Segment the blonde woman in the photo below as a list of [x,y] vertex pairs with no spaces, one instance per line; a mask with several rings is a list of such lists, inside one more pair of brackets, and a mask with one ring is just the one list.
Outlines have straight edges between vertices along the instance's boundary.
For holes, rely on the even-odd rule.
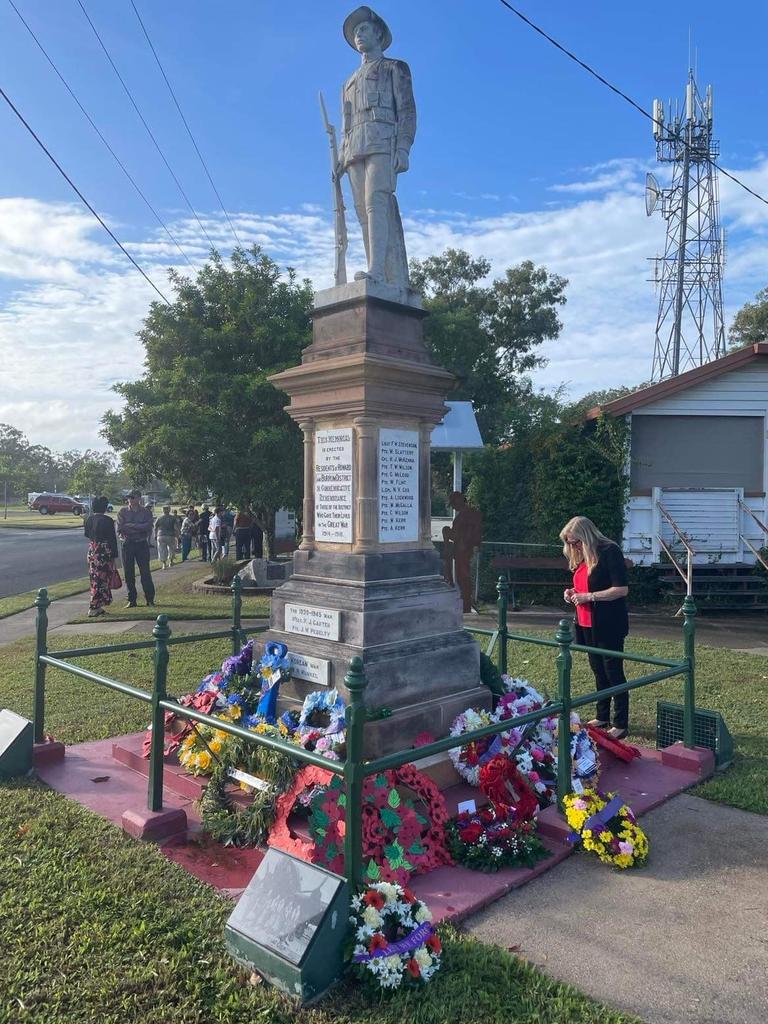
[[[573,586],[564,590],[564,600],[576,608],[576,639],[579,644],[623,652],[625,638],[628,633],[628,617],[626,597],[628,593],[626,566],[620,547],[601,533],[589,518],[577,515],[567,523],[559,535],[564,544],[563,551],[573,575]],[[598,691],[626,682],[622,659],[589,654],[588,659],[596,680]],[[625,692],[613,697],[613,727],[609,733],[614,739],[623,739],[628,734],[629,712],[629,695]],[[611,697],[597,702],[597,716],[590,724],[607,729],[611,722]]]

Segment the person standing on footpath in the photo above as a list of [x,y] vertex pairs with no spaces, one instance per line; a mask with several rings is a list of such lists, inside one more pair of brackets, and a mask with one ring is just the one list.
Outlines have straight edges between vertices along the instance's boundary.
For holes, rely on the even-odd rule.
[[[576,516],[567,523],[559,535],[564,544],[563,552],[573,573],[573,586],[564,591],[564,600],[576,608],[576,639],[579,644],[615,651],[623,651],[625,639],[629,631],[627,603],[628,585],[625,560],[619,546],[602,534],[591,520],[583,516]],[[626,682],[621,658],[590,654],[588,658],[599,691]],[[624,739],[629,732],[629,696],[627,691],[613,697],[613,727],[608,734],[614,739]],[[597,702],[597,717],[588,724],[607,730],[611,720],[611,697]]]
[[210,561],[212,563],[218,560],[222,557],[222,517],[224,510],[222,506],[217,506],[209,521],[208,534],[209,541]]
[[200,546],[201,560],[207,563],[210,559],[209,526],[211,516],[210,509],[204,504],[197,523],[198,531],[198,538]]
[[114,520],[106,514],[108,503],[107,497],[98,497],[93,501],[92,512],[84,522],[84,533],[89,541],[87,556],[90,585],[89,617],[96,617],[105,613],[105,605],[111,604],[112,600],[111,584],[118,552],[118,548]]
[[121,508],[118,514],[117,532],[122,542],[122,556],[128,600],[125,607],[136,607],[137,593],[135,579],[135,569],[138,564],[142,587],[147,606],[154,606],[155,589],[150,570],[150,547],[149,543],[153,530],[153,517],[150,509],[142,504],[140,490],[132,490],[128,496],[128,506]]
[[190,508],[182,520],[180,532],[181,542],[181,558],[182,562],[186,561],[189,555],[196,530],[196,525],[192,517],[194,509]]
[[172,566],[174,560],[177,530],[177,515],[171,514],[171,506],[163,506],[163,514],[155,521],[155,535],[159,561],[163,570],[168,569]]

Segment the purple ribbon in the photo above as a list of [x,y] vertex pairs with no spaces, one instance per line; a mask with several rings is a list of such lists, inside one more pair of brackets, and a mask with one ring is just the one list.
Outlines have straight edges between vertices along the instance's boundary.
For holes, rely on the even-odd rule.
[[479,757],[479,765],[484,765],[502,750],[502,742],[500,736],[496,735],[489,747],[484,754]]
[[425,922],[419,926],[407,936],[396,942],[388,944],[385,948],[376,950],[372,953],[366,954],[357,954],[353,956],[353,962],[357,963],[368,962],[374,959],[384,956],[398,955],[414,951],[426,942],[433,933],[432,925]]
[[[586,830],[593,831],[601,831],[603,826],[616,814],[618,813],[623,805],[622,799],[615,795],[606,805],[606,806],[588,818],[582,827],[582,831]],[[566,838],[566,842],[573,843],[579,842],[580,834],[576,832],[572,832]]]

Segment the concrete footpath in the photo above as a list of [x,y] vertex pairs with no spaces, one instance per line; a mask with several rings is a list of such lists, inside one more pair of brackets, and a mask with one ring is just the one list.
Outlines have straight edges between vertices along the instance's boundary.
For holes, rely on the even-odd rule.
[[646,868],[619,872],[601,864],[596,857],[578,854],[464,922],[463,928],[479,939],[507,948],[559,979],[612,1006],[635,1015],[648,1024],[766,1024],[768,1012],[768,819],[682,794],[640,819],[652,846]]

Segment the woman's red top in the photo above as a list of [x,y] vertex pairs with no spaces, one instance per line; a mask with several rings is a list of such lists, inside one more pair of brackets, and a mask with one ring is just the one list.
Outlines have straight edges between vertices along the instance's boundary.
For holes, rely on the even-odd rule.
[[[589,593],[588,579],[589,573],[586,562],[581,562],[573,573],[573,580],[574,590],[578,593]],[[592,627],[592,610],[589,604],[576,605],[576,613],[577,623],[583,627]]]

